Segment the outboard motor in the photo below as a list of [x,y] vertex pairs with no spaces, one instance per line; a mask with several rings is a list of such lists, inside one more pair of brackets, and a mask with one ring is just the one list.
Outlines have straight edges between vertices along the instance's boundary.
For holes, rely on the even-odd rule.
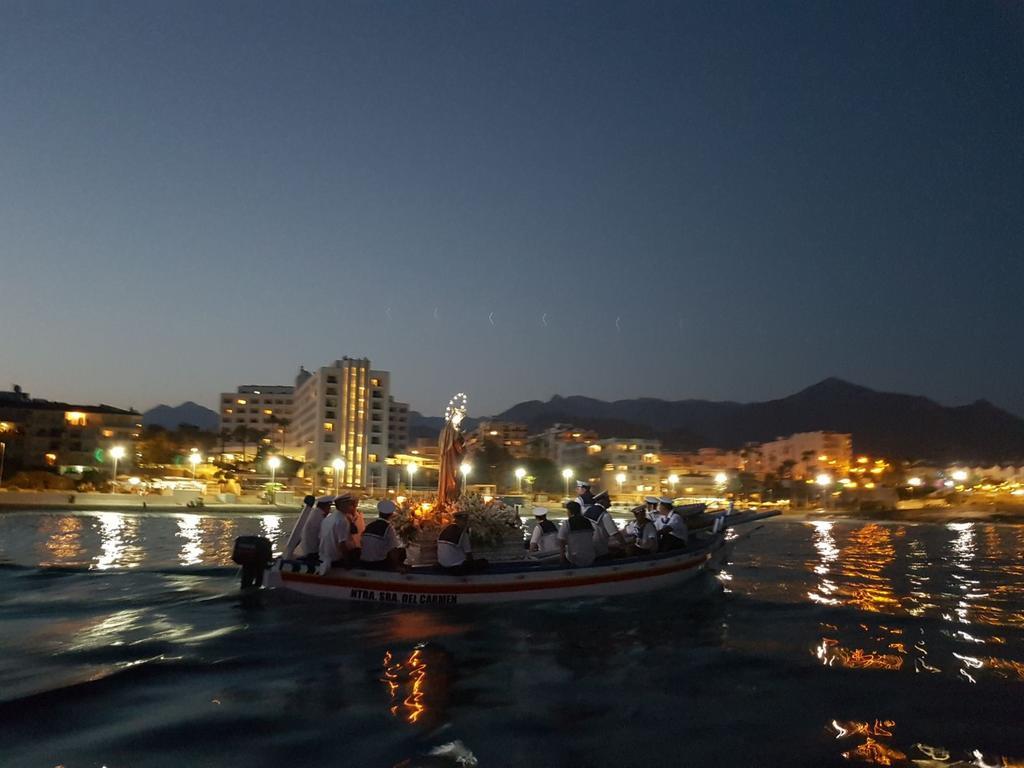
[[253,586],[262,587],[264,571],[273,559],[271,542],[267,537],[251,535],[237,537],[235,541],[232,556],[233,562],[242,566],[241,577],[241,588],[246,589]]

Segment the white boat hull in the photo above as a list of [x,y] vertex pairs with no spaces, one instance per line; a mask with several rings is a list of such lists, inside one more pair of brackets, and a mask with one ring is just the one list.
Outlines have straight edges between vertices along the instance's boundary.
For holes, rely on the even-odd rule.
[[463,576],[413,571],[405,573],[334,568],[324,575],[291,571],[288,564],[276,561],[267,575],[267,586],[281,588],[317,597],[413,607],[571,599],[633,594],[673,587],[692,579],[708,568],[720,565],[728,549],[723,536],[717,535],[701,550],[668,553],[645,559],[634,559],[580,568],[549,568],[526,570],[511,573],[487,572]]

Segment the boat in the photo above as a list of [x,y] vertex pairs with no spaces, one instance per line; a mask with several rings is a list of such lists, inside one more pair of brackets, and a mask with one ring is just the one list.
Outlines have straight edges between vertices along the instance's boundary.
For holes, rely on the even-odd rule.
[[[573,599],[626,595],[677,587],[706,571],[716,571],[726,560],[739,536],[728,533],[737,527],[777,515],[777,511],[766,512],[743,512],[718,515],[712,530],[687,548],[641,557],[621,558],[584,567],[577,567],[526,560],[492,562],[487,571],[465,575],[451,575],[440,570],[436,565],[416,566],[403,572],[334,568],[321,575],[307,562],[279,558],[243,566],[242,586],[258,586],[265,582],[267,587],[288,590],[311,596],[349,601],[415,607]],[[262,544],[260,557],[267,558],[270,543]]]

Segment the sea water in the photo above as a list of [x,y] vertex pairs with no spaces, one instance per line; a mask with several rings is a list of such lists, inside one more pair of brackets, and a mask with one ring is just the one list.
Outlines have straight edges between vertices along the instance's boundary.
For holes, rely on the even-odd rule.
[[674,590],[630,597],[440,609],[410,609],[319,600],[277,591],[241,596],[229,555],[235,536],[256,533],[282,543],[295,515],[94,512],[10,512],[0,515],[0,766],[404,766],[893,766],[1010,765],[1024,761],[1024,527],[970,523],[916,525],[827,521],[766,523],[740,542],[725,570]]

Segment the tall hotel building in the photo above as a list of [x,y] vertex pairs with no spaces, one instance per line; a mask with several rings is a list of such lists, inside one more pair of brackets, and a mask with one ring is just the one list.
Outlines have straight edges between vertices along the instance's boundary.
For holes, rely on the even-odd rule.
[[396,402],[390,395],[390,372],[372,370],[369,359],[346,357],[313,371],[301,369],[295,383],[290,431],[297,452],[302,454],[306,463],[314,465],[317,471],[331,468],[335,459],[340,458],[346,463],[339,483],[346,487],[385,487],[387,482],[387,456],[403,449],[405,445],[391,445],[392,440],[399,443],[407,438],[408,405]]

